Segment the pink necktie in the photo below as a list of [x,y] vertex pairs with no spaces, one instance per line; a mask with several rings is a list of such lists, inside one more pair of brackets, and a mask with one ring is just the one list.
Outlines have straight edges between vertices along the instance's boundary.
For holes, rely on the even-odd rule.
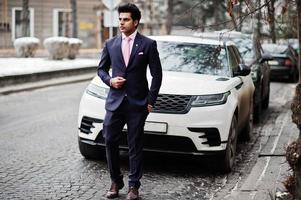
[[126,37],[125,39],[125,43],[124,47],[123,56],[126,67],[127,66],[129,61],[130,55],[130,49],[131,51],[130,46],[131,39],[130,37]]

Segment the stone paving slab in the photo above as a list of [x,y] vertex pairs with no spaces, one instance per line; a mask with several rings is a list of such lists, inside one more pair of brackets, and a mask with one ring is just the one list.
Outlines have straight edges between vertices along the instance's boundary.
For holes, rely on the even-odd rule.
[[266,144],[262,148],[257,161],[251,172],[240,188],[233,191],[222,199],[226,200],[271,200],[271,197],[275,197],[276,191],[286,191],[282,183],[291,172],[285,157],[285,146],[289,143],[295,140],[298,136],[298,130],[296,126],[291,121],[291,111],[287,111],[286,113],[283,113],[276,118],[275,124],[270,125],[271,127],[269,130],[271,131],[270,135],[263,135],[266,139]]

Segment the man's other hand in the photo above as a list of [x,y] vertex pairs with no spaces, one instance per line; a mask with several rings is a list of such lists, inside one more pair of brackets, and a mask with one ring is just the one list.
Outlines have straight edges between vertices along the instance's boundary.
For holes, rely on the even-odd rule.
[[147,108],[149,113],[152,112],[153,108],[153,106],[149,104],[148,104]]
[[127,79],[122,78],[124,77],[116,76],[118,77],[111,78],[110,82],[111,86],[112,87],[117,89],[121,88],[124,84],[126,80]]

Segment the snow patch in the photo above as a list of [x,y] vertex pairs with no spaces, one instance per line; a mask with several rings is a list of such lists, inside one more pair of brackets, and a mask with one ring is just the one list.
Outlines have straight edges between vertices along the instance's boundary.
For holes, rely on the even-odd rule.
[[34,57],[35,53],[39,46],[40,42],[41,41],[37,38],[33,37],[21,37],[23,38],[19,38],[14,41],[14,46],[16,49],[17,56],[22,57]]

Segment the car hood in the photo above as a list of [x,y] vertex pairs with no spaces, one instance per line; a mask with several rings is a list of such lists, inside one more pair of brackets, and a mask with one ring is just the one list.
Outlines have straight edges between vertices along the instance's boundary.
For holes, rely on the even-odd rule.
[[240,81],[239,79],[236,81],[233,78],[217,76],[200,74],[191,73],[175,72],[163,71],[163,78],[160,93],[165,94],[180,94],[195,95],[212,94],[223,93],[228,91],[232,88],[236,86],[235,81],[238,85]]
[[[241,83],[241,79],[237,77],[226,77],[210,75],[199,74],[191,73],[177,72],[163,71],[163,75],[162,84],[160,90],[160,94],[173,94],[198,95],[215,94],[222,93],[226,92],[230,90]],[[97,75],[92,82],[97,85],[106,86]],[[148,80],[150,86],[151,80],[151,76],[148,72]]]

